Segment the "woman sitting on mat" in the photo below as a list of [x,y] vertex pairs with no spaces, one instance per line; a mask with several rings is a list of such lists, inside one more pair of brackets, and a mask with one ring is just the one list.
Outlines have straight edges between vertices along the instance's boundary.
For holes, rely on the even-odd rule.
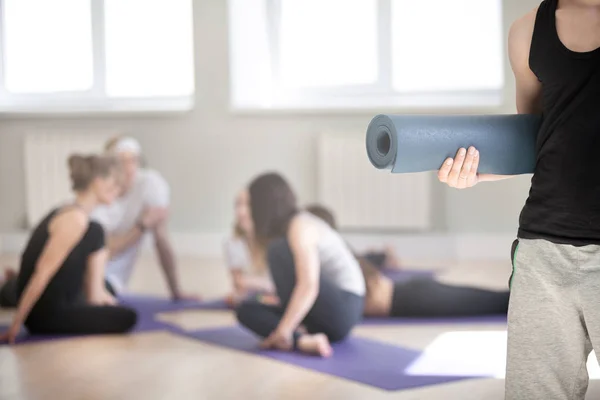
[[128,332],[135,324],[137,317],[135,311],[115,305],[116,301],[107,291],[104,285],[104,269],[107,259],[104,232],[98,223],[90,221],[89,214],[98,204],[107,204],[113,201],[119,191],[116,182],[117,162],[111,158],[96,156],[82,156],[74,155],[69,158],[72,186],[77,196],[73,204],[59,207],[51,211],[34,230],[22,255],[17,284],[19,302],[13,322],[8,332],[0,336],[0,341],[7,340],[13,344],[23,323],[31,334],[103,334]]
[[237,309],[237,318],[241,324],[263,338],[262,347],[287,351],[297,350],[326,357],[332,354],[331,342],[343,340],[361,319],[364,305],[365,281],[357,261],[339,234],[322,220],[307,212],[299,211],[294,193],[283,177],[274,172],[258,176],[249,186],[249,206],[254,235],[259,244],[267,248],[268,265],[281,306],[269,305],[253,300],[244,301]]
[[[357,256],[366,281],[366,291],[364,315],[371,317],[449,317],[506,314],[508,309],[509,291],[493,291],[463,286],[446,285],[431,278],[417,278],[402,282],[395,282],[386,276],[366,257]],[[325,207],[316,205],[309,209],[317,210],[316,214],[335,229],[336,224],[334,214]]]
[[269,275],[263,250],[254,239],[252,223],[248,206],[248,198],[249,194],[247,190],[242,190],[235,199],[235,223],[233,236],[225,242],[224,250],[226,263],[231,274],[234,290],[232,294],[228,296],[228,303],[235,306],[242,300],[253,294],[274,294],[274,287]]

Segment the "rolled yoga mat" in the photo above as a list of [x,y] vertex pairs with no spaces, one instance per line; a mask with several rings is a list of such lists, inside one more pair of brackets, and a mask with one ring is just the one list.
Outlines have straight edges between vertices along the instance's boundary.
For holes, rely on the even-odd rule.
[[479,172],[502,175],[515,175],[533,173],[536,159],[535,148],[537,135],[541,122],[541,117],[534,115],[488,115],[466,116],[431,116],[377,115],[369,125],[366,137],[367,154],[372,164],[379,169],[390,169],[392,173],[409,173],[439,170],[446,158],[455,156],[458,149],[473,146],[478,149],[480,156]]

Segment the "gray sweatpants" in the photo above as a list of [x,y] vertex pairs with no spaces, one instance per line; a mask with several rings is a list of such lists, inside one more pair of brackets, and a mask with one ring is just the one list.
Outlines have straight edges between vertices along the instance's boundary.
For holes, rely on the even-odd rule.
[[543,240],[520,240],[513,259],[513,271],[508,316],[508,340],[505,396],[506,400],[549,400],[584,399],[588,384],[587,359],[593,347],[600,350],[600,246],[575,247],[568,245],[559,245]]

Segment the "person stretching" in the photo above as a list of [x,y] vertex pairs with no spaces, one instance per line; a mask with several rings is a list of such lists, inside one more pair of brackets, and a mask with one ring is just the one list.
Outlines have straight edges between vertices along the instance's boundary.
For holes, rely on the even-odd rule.
[[200,296],[182,294],[178,277],[175,253],[168,232],[168,210],[170,199],[169,185],[157,171],[141,167],[141,148],[137,140],[130,137],[117,137],[108,142],[105,150],[119,159],[123,171],[121,185],[122,189],[117,199],[112,204],[99,206],[92,214],[92,219],[98,221],[104,228],[107,233],[107,246],[110,255],[106,271],[107,286],[112,293],[119,295],[125,292],[135,265],[144,236],[148,234],[152,236],[155,248],[173,300],[190,299],[196,300]]
[[267,262],[281,305],[268,305],[256,300],[243,301],[236,310],[238,322],[264,339],[261,344],[262,348],[286,351],[297,350],[326,357],[332,354],[331,342],[337,342],[346,338],[356,324],[361,320],[364,306],[365,283],[359,264],[340,235],[322,220],[307,212],[299,211],[294,193],[284,178],[277,173],[267,173],[256,178],[249,186],[249,200],[254,236],[258,242],[267,249]]
[[99,204],[109,204],[117,196],[115,173],[117,162],[109,157],[74,155],[69,158],[72,186],[77,198],[73,204],[54,208],[34,229],[22,254],[17,283],[18,306],[10,329],[0,337],[0,341],[14,342],[23,324],[31,334],[112,334],[128,332],[136,323],[137,317],[134,310],[116,305],[116,300],[107,291],[104,285],[104,269],[108,254],[105,248],[104,230],[98,223],[90,221],[89,214]]

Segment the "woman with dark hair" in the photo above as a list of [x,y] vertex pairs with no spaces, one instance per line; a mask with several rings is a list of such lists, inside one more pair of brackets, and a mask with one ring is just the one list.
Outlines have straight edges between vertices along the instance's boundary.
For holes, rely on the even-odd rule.
[[104,284],[104,269],[107,259],[104,232],[99,224],[90,220],[89,216],[96,205],[112,203],[118,192],[116,181],[117,162],[109,157],[73,155],[69,159],[72,187],[77,197],[73,204],[55,208],[44,218],[34,230],[21,257],[21,265],[17,279],[18,306],[11,326],[8,332],[0,336],[0,341],[7,340],[13,344],[23,323],[31,334],[103,334],[128,332],[135,324],[137,317],[135,311],[127,308],[116,306],[116,300],[107,291]]
[[[376,265],[368,258],[358,255],[358,259],[366,282],[366,289],[364,315],[371,317],[450,317],[505,314],[508,312],[509,291],[494,291],[464,286],[447,285],[430,278],[418,278],[401,282],[394,282],[382,273]],[[335,217],[331,211],[321,205],[313,205],[306,208],[322,219],[335,230],[336,224]]]
[[258,176],[249,186],[249,199],[254,236],[260,245],[267,249],[268,266],[280,301],[280,306],[268,305],[252,300],[244,302],[237,308],[237,317],[241,324],[263,338],[262,347],[290,351],[294,350],[326,357],[332,354],[331,342],[342,341],[362,318],[364,302],[365,282],[358,262],[340,235],[322,220],[307,212],[299,211],[294,193],[283,177],[274,172]]

